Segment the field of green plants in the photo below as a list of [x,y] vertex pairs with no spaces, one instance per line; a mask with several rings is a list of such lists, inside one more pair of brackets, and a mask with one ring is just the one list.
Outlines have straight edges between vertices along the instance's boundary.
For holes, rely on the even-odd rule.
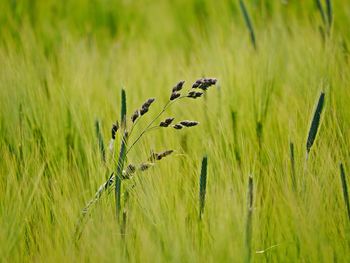
[[271,1],[239,0],[210,1],[206,0],[138,1],[130,0],[1,0],[0,8],[0,262],[348,262],[350,255],[350,213],[348,187],[350,180],[350,5],[346,0]]

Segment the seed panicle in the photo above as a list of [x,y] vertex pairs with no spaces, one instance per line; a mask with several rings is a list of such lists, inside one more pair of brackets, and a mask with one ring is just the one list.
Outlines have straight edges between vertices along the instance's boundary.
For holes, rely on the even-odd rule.
[[211,86],[216,84],[217,80],[216,78],[203,78],[196,80],[192,87],[194,89],[198,88],[203,90],[204,91],[205,91]]

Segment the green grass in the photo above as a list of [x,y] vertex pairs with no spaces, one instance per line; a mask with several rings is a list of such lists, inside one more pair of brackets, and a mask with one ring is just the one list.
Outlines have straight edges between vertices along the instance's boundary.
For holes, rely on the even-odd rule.
[[[100,0],[54,1],[50,0],[16,1],[5,0],[0,3],[0,260],[8,262],[244,262],[247,252],[246,237],[248,182],[249,174],[254,178],[254,199],[251,216],[250,261],[255,262],[346,262],[350,257],[350,223],[344,203],[342,183],[339,177],[339,163],[343,164],[345,172],[350,170],[350,46],[350,7],[347,1],[331,1],[331,14],[327,13],[326,1],[321,1],[327,19],[331,18],[329,32],[321,36],[319,28],[325,25],[314,1],[244,1],[253,25],[257,50],[253,48],[238,0],[216,1],[195,0],[157,1],[114,1]],[[177,151],[150,169],[123,183],[123,194],[127,188],[128,197],[122,216],[122,229],[116,224],[114,191],[103,196],[91,210],[77,243],[74,235],[82,210],[101,184],[115,171],[121,135],[116,137],[114,157],[108,151],[112,125],[120,116],[121,89],[126,89],[128,116],[148,98],[157,98],[149,111],[139,122],[133,133],[137,135],[168,101],[172,87],[180,80],[186,80],[185,88],[202,76],[218,78],[218,83],[203,98],[174,104],[164,117],[176,117],[176,121],[187,119],[199,121],[200,125],[187,130],[159,129],[142,138],[128,154],[127,163],[140,163],[147,160],[151,149],[157,152],[170,148]],[[316,139],[305,163],[305,147],[317,100],[322,90],[326,95]],[[206,154],[210,160],[205,200],[205,215],[199,223],[198,217],[199,178],[202,157]],[[105,163],[101,157],[101,138],[105,143]],[[290,141],[293,143],[293,170],[291,166]],[[343,173],[349,183],[349,173]],[[99,128],[96,136],[96,119]]]

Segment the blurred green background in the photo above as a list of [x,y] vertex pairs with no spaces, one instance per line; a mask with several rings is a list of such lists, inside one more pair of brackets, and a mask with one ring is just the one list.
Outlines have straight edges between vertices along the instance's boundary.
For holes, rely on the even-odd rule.
[[[166,1],[68,0],[64,1],[42,0],[1,0],[0,8],[0,262],[247,262],[245,236],[247,212],[247,180],[250,173],[254,179],[254,200],[252,246],[250,250],[253,262],[346,262],[350,255],[349,221],[346,213],[339,174],[339,163],[343,162],[347,172],[350,162],[349,54],[350,36],[350,6],[348,1],[332,0],[333,22],[328,34],[315,1],[244,1],[255,30],[257,49],[252,48],[248,31],[238,1],[180,0]],[[200,126],[184,131],[158,130],[148,134],[128,155],[128,162],[138,163],[146,160],[150,150],[175,149],[175,154],[124,184],[125,189],[130,188],[126,236],[121,237],[114,215],[114,194],[105,195],[89,215],[79,242],[74,244],[74,231],[82,208],[115,168],[115,160],[108,154],[106,163],[102,163],[95,131],[95,121],[99,119],[105,146],[109,144],[111,124],[120,117],[120,88],[126,89],[128,116],[150,96],[157,100],[135,130],[136,135],[169,99],[171,88],[180,80],[185,80],[188,88],[197,78],[217,77],[218,85],[209,90],[207,96],[198,100],[181,102],[170,109],[166,116],[200,121]],[[305,157],[305,144],[315,104],[321,91],[326,92],[326,105],[317,139],[306,164]],[[198,197],[200,162],[205,153],[209,156],[207,199],[203,221],[198,223]],[[291,142],[295,145],[295,170],[299,191],[293,189],[289,146]],[[233,126],[232,111],[237,118]],[[262,124],[262,130],[257,132],[258,123]],[[238,148],[241,160],[234,154]]]

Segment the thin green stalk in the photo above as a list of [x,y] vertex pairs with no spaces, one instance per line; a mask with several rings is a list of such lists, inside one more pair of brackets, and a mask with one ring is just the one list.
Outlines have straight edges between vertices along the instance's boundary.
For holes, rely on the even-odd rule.
[[153,128],[153,126],[151,129],[151,126],[169,107],[177,101],[179,100],[188,97],[185,95],[183,96],[182,96],[173,101],[168,101],[163,108],[156,116],[156,117],[151,120],[151,121],[146,127],[139,135],[134,141],[131,145],[127,151],[127,153],[131,150],[133,146],[137,143],[146,132]]
[[342,187],[344,200],[347,212],[347,214],[350,221],[350,208],[349,197],[347,184],[345,172],[342,162],[340,165],[340,172]]
[[290,142],[290,154],[291,170],[291,174],[292,182],[294,190],[298,189],[297,188],[296,176],[295,171],[295,159],[294,146],[293,142]]
[[242,11],[245,22],[250,34],[250,36],[251,42],[255,50],[257,47],[255,35],[254,30],[249,14],[243,1],[244,0],[241,0],[239,1],[241,10]]
[[248,187],[248,195],[247,200],[248,206],[248,210],[246,222],[246,232],[245,236],[246,252],[245,262],[247,263],[251,262],[252,240],[252,226],[253,206],[253,180],[252,176],[249,176]]

